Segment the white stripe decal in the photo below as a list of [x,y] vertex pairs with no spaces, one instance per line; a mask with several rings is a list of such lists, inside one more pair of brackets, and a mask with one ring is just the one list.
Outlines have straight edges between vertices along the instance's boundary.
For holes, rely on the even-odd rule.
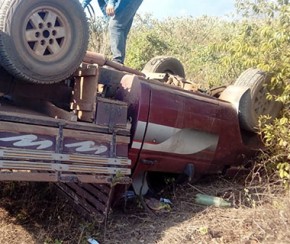
[[137,129],[138,133],[136,133],[133,141],[132,148],[138,149],[142,149],[146,150],[187,155],[198,153],[205,150],[215,151],[218,143],[218,135],[206,132],[200,131],[190,128],[185,128],[183,129],[160,125],[159,124],[149,123],[148,126],[143,147],[141,141],[144,134],[140,133],[142,130],[144,133],[146,123],[144,122],[138,121]]
[[141,148],[142,143],[140,142],[133,141],[132,146],[132,148],[138,149],[142,149]]

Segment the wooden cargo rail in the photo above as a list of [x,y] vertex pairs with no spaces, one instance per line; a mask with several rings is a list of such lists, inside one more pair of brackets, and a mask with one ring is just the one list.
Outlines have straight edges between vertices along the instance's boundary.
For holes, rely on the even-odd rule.
[[0,116],[0,180],[5,181],[33,181],[56,182],[81,182],[85,183],[128,184],[130,181],[131,168],[130,170],[131,161],[127,158],[129,138],[129,132],[124,128],[117,128],[113,133],[109,127],[88,123],[76,122],[50,118],[43,116],[1,111]]

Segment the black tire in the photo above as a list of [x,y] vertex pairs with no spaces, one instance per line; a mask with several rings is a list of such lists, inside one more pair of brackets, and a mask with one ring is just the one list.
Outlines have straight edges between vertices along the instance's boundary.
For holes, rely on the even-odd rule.
[[159,56],[152,58],[145,66],[142,72],[161,73],[168,73],[173,75],[177,75],[181,77],[185,78],[185,73],[184,68],[180,61],[177,59],[173,57],[163,56]]
[[271,76],[267,73],[257,69],[250,68],[242,73],[239,77],[235,82],[234,85],[239,86],[250,87],[250,96],[246,99],[242,100],[239,109],[239,116],[241,127],[247,130],[252,131],[256,131],[258,124],[259,117],[262,115],[269,115],[273,119],[277,117],[282,107],[282,104],[268,99],[266,97],[268,92],[276,95],[280,93],[278,90],[269,92],[271,91],[268,90],[268,86],[271,80]]
[[58,82],[67,78],[75,71],[82,61],[87,49],[89,35],[87,19],[80,3],[78,0],[69,0],[65,1],[53,0],[2,0],[0,8],[0,64],[13,75],[19,78],[30,82],[48,84]]

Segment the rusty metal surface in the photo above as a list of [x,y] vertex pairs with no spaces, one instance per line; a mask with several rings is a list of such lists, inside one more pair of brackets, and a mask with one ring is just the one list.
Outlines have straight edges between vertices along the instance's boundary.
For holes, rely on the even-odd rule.
[[64,82],[54,84],[50,84],[49,86],[41,84],[35,84],[24,82],[13,76],[1,67],[0,68],[0,94],[8,94],[13,97],[18,96],[24,97],[32,99],[40,99],[56,103],[57,104],[65,105],[69,104],[72,91],[71,87],[70,87]]
[[97,106],[95,122],[98,125],[104,126],[108,126],[110,128],[121,127],[126,128],[127,124],[127,113],[128,107],[127,103],[126,103],[119,101],[103,98],[97,98]]
[[99,74],[98,70],[96,66],[90,66],[84,65],[76,72],[79,75],[75,77],[75,81],[73,93],[71,103],[71,107],[75,112],[80,120],[89,122],[93,122],[95,116],[96,104],[96,100]]
[[13,99],[13,104],[14,104],[18,107],[24,107],[40,113],[41,114],[46,115],[52,118],[56,118],[63,119],[69,121],[77,121],[77,116],[72,112],[67,111],[61,108],[56,106],[52,103],[44,100],[43,99],[31,98],[27,98],[23,96],[14,96]]
[[86,55],[83,60],[86,63],[102,65],[101,66],[107,65],[118,70],[145,77],[145,74],[139,71],[132,68],[128,67],[116,62],[108,60],[104,55],[89,51],[87,51]]

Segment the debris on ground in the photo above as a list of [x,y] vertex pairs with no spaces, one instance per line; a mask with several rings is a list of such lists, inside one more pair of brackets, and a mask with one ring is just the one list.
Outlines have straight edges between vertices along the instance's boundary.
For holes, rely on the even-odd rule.
[[100,243],[96,240],[92,238],[88,238],[88,243],[91,244],[98,244]]
[[231,203],[227,201],[222,198],[208,195],[204,194],[196,194],[195,201],[198,204],[209,206],[222,207],[231,207],[232,205]]
[[172,202],[169,199],[161,198],[159,200],[155,198],[145,198],[145,202],[149,209],[156,211],[167,210],[167,211],[171,209]]
[[[53,188],[49,188],[44,184],[20,183],[0,184],[0,244],[9,244],[28,243],[35,244],[39,243],[54,244],[58,243],[69,244],[88,243],[88,238],[92,238],[102,244],[120,244],[153,243],[160,244],[199,243],[203,244],[212,243],[217,243],[221,244],[230,243],[290,243],[289,221],[290,217],[290,197],[284,194],[280,194],[276,185],[267,185],[263,188],[255,186],[246,186],[249,191],[245,192],[245,185],[223,179],[211,179],[207,181],[203,180],[194,186],[190,184],[176,187],[172,192],[163,192],[162,197],[166,197],[175,204],[170,211],[159,211],[152,215],[142,208],[138,198],[133,201],[129,201],[124,210],[122,206],[112,209],[105,224],[86,222],[67,204],[65,200],[57,195]],[[214,208],[196,204],[193,200],[198,192],[212,196],[220,196],[233,204],[233,208]],[[160,198],[156,197],[155,201],[160,207]]]

